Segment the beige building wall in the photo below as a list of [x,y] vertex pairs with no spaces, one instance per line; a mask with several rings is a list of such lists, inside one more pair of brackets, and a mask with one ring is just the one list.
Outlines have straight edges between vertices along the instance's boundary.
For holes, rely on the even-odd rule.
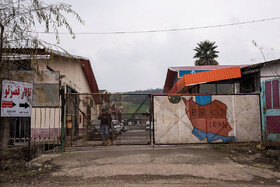
[[62,75],[66,75],[65,76],[62,80],[62,86],[68,85],[79,93],[89,93],[91,92],[86,78],[83,71],[82,66],[82,65],[78,59],[67,59],[60,57],[54,57],[54,59],[47,61],[41,60],[37,62],[36,61],[38,71],[48,71],[47,66],[48,66],[55,71],[59,71],[61,76]]
[[[62,80],[62,86],[66,86],[67,85],[79,93],[91,93],[91,90],[83,70],[81,62],[77,59],[70,60],[66,60],[66,61],[59,57],[54,59],[52,62],[50,62],[48,66],[54,70],[60,71],[60,74],[65,76]],[[87,113],[87,105],[90,104],[90,100],[93,100],[93,106],[91,109],[90,121],[96,118],[98,111],[98,107],[95,103],[93,97],[90,95],[81,95],[79,96],[80,100],[79,107],[84,113]],[[86,120],[84,123],[85,118],[83,118],[82,113],[79,112],[79,128],[83,128],[86,123]]]
[[[35,62],[37,70],[42,71],[50,71],[47,66],[53,70],[60,72],[61,80],[61,86],[68,86],[72,89],[79,93],[92,93],[83,70],[81,62],[77,59],[67,59],[60,57],[54,57],[54,59],[48,61],[42,60]],[[79,107],[83,112],[87,114],[87,107],[90,103],[90,100],[92,100],[93,105],[91,108],[90,120],[95,119],[98,113],[98,107],[93,99],[92,95],[79,95],[80,102]],[[79,128],[84,128],[86,123],[86,119],[84,119],[82,113],[78,111],[78,118]],[[34,109],[37,116],[37,118],[45,118],[44,114],[41,115],[39,109]],[[50,123],[39,123],[42,125],[48,127]],[[58,110],[54,117],[58,120],[61,118],[57,118]],[[38,122],[38,119],[32,119],[33,123],[34,121]],[[55,122],[52,126],[57,126]]]

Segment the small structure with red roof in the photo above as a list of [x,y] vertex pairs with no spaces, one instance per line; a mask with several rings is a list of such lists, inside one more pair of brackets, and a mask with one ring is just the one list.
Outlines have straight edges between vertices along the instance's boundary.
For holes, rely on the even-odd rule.
[[239,91],[236,88],[239,81],[238,79],[241,77],[241,68],[247,67],[249,65],[213,65],[209,66],[194,66],[176,67],[172,67],[168,69],[168,70],[163,93],[175,94],[178,93],[235,93]]

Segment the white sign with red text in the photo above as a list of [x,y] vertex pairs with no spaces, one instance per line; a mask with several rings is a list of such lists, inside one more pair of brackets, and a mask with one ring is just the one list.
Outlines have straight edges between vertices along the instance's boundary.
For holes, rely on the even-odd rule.
[[4,117],[31,117],[32,108],[31,101],[32,103],[33,84],[21,82],[11,81],[7,80],[3,80],[2,83],[2,88],[1,109],[1,116]]

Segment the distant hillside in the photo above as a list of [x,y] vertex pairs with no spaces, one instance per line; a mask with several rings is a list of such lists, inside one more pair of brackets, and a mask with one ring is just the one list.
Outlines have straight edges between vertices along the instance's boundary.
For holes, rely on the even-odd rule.
[[[141,105],[143,106],[137,111],[145,111],[150,108],[150,98],[148,94],[162,94],[163,90],[158,88],[159,89],[154,89],[140,90],[125,92],[119,93],[124,95],[117,96],[119,95],[111,95],[110,97],[111,101],[115,101],[116,106],[124,106],[124,108],[126,112],[130,111],[134,111],[135,112],[137,108]],[[142,95],[132,95],[134,94],[144,94]]]
[[156,89],[151,89],[143,90],[139,90],[133,91],[125,92],[123,93],[132,94],[162,94],[163,90],[163,89],[158,88]]

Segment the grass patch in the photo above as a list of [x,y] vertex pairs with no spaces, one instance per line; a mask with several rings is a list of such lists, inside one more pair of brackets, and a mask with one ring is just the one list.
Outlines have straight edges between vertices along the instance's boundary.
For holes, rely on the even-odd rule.
[[268,169],[272,169],[275,167],[273,165],[260,163],[256,163],[252,165],[255,167],[256,167]]
[[[142,115],[142,113],[146,113],[148,109],[149,110],[150,109],[150,105],[148,104],[143,104],[141,107],[141,104],[138,104],[130,102],[122,102],[120,103],[116,103],[116,106],[123,106],[124,110],[122,114],[123,119],[129,119],[135,112],[135,115]],[[139,109],[137,112],[138,107]]]
[[[135,113],[136,111],[140,106],[139,104],[131,103],[123,103],[124,111],[124,113]],[[139,110],[138,109],[137,113],[146,113],[146,110],[151,108],[150,107],[148,104],[143,104]]]
[[214,144],[213,147],[215,149],[223,149],[224,147],[224,145],[222,144]]

